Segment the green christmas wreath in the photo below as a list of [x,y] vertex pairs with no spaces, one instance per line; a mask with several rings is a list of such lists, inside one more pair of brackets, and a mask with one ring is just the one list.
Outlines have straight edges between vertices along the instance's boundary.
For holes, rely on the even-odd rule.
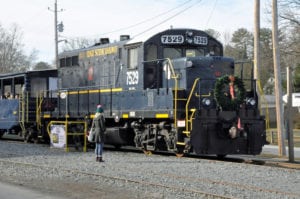
[[217,79],[215,86],[214,93],[217,103],[222,109],[223,110],[234,110],[238,109],[239,105],[242,104],[245,98],[245,88],[242,80],[239,78],[235,76],[231,75],[226,75],[222,77]]

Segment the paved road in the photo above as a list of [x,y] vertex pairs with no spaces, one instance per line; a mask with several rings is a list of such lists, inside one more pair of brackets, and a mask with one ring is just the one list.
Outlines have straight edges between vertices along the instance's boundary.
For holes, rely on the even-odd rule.
[[[265,145],[263,148],[262,154],[266,154],[279,155],[279,153],[278,146],[274,145]],[[299,147],[295,147],[294,150],[294,157],[296,158],[300,158],[300,149]],[[289,154],[288,147],[286,147],[286,156],[288,157]]]
[[58,197],[33,190],[20,186],[7,184],[5,183],[0,182],[0,198],[3,199],[65,199],[67,198]]

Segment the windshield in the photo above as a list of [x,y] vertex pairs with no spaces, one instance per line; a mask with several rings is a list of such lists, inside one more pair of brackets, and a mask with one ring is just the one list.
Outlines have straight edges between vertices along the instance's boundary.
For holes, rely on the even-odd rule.
[[[181,48],[171,48],[167,47],[169,48],[164,48],[163,53],[165,58],[169,58],[171,59],[183,57],[189,57],[204,56],[205,54],[205,53],[204,49],[200,48],[191,48],[187,49]],[[184,53],[185,51],[185,55]]]
[[205,53],[203,49],[186,49],[186,57],[191,57],[200,56],[204,56],[204,52]]
[[182,48],[164,48],[163,53],[165,58],[171,58],[169,59],[178,58],[182,57]]

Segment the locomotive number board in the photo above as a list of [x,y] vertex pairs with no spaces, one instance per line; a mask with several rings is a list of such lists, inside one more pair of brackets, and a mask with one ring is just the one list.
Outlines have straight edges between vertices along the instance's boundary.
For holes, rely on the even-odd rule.
[[194,39],[194,43],[200,45],[207,45],[208,43],[208,38],[203,36],[195,36]]
[[[183,44],[184,42],[184,36],[182,35],[162,35],[161,38],[161,43],[164,44]],[[207,45],[208,43],[208,38],[204,36],[194,36],[193,39],[193,43],[197,45]]]
[[164,44],[182,44],[184,41],[184,37],[181,35],[162,35],[161,38],[161,42]]

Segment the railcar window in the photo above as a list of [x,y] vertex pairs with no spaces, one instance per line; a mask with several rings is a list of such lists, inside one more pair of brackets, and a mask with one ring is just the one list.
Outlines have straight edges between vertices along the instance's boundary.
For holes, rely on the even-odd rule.
[[61,58],[60,61],[60,67],[64,67],[75,66],[79,66],[79,60],[78,56],[71,56],[73,57]]
[[63,59],[60,59],[60,67],[65,67],[66,66],[66,62],[65,58],[61,58]]
[[120,61],[122,58],[122,48],[119,48],[118,51],[118,57]]
[[36,97],[40,94],[38,91],[43,91],[47,90],[47,78],[34,78],[32,79],[31,80],[31,96]]
[[67,57],[66,60],[66,66],[72,66],[72,61],[71,57]]
[[79,65],[78,60],[78,56],[73,56],[72,59],[72,66],[78,66]]
[[182,49],[180,48],[164,48],[163,50],[164,58],[168,58],[172,59],[174,58],[178,58],[182,57]]
[[148,46],[147,44],[146,51],[146,60],[150,61],[151,60],[156,60],[157,58],[157,46],[154,44],[149,44]]
[[138,65],[138,49],[136,48],[132,48],[134,49],[129,49],[128,52],[128,69],[136,69]]
[[22,94],[22,90],[23,84],[16,84],[15,87],[15,99],[17,95],[18,96],[21,92]]
[[9,98],[11,98],[11,85],[5,85],[4,88],[5,97],[8,99]]

